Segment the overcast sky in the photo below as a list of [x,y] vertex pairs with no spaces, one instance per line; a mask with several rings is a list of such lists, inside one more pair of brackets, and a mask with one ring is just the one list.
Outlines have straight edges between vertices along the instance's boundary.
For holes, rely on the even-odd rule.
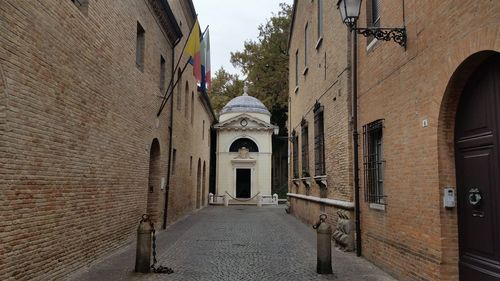
[[230,73],[237,73],[241,75],[240,71],[234,68],[230,62],[230,52],[241,51],[246,40],[255,40],[258,35],[258,26],[265,23],[271,16],[279,11],[279,3],[285,2],[292,5],[293,0],[193,0],[194,5],[197,12],[202,32],[208,24],[210,30],[211,64],[212,77],[221,66]]

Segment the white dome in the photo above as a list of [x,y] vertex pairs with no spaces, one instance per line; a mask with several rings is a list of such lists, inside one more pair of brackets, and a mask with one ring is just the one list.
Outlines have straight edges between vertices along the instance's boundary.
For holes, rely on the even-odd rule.
[[250,96],[246,93],[246,86],[245,91],[243,95],[234,98],[225,105],[219,114],[234,113],[258,113],[265,114],[270,116],[271,115],[267,108],[261,101],[254,97]]

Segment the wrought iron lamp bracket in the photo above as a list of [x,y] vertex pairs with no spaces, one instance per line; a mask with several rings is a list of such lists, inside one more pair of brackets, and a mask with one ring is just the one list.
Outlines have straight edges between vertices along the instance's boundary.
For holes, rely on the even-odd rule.
[[392,40],[397,43],[402,47],[406,48],[406,43],[407,39],[406,28],[381,28],[375,27],[359,28],[355,28],[351,26],[351,30],[355,30],[359,34],[365,36],[363,37],[368,37],[372,36],[379,40],[390,41]]

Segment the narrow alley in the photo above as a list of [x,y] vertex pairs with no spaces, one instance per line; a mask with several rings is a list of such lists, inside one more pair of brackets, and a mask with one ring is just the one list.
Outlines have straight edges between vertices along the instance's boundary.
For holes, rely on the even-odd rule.
[[208,207],[184,218],[158,234],[158,259],[160,264],[172,268],[175,272],[169,275],[161,274],[143,274],[134,272],[135,250],[135,241],[117,252],[110,255],[103,260],[94,262],[91,266],[75,273],[70,280],[88,281],[107,280],[225,280],[358,280],[372,281],[394,280],[382,271],[365,260],[357,257],[352,253],[348,254],[332,248],[332,257],[333,275],[316,275],[316,236],[315,231],[292,216],[286,214],[283,207],[259,207],[242,205],[226,207]]

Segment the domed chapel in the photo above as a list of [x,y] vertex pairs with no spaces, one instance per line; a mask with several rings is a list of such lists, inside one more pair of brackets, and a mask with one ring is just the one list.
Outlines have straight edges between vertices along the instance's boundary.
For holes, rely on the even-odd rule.
[[271,114],[260,100],[247,94],[248,89],[245,85],[244,93],[228,102],[220,112],[219,123],[214,126],[217,134],[217,140],[216,153],[217,157],[216,178],[216,195],[229,196],[233,198],[242,199],[254,198],[259,195],[271,195],[271,170],[272,148],[272,134],[278,134],[278,127],[270,123]]

